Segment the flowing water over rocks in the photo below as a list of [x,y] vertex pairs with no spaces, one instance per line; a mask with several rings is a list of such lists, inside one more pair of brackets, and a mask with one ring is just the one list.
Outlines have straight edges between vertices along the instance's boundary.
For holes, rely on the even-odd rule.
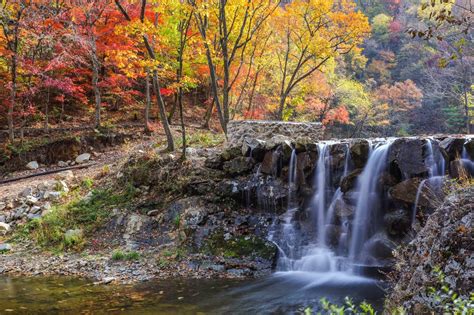
[[[147,254],[146,264],[151,268],[146,280],[158,276],[164,278],[173,277],[172,267],[163,268],[156,265],[156,257],[160,257],[163,248],[171,247],[187,253],[177,264],[181,269],[180,276],[215,277],[255,277],[272,275],[253,286],[238,289],[241,301],[249,291],[248,302],[256,307],[259,299],[282,299],[289,288],[295,289],[294,298],[302,305],[314,305],[307,296],[334,296],[353,295],[356,289],[378,287],[380,277],[394,265],[393,250],[400,245],[409,243],[426,222],[430,215],[443,201],[445,189],[453,178],[474,176],[471,166],[474,153],[473,139],[464,137],[444,137],[381,139],[354,139],[316,142],[306,138],[293,139],[277,135],[269,140],[247,139],[242,146],[225,148],[222,152],[205,152],[186,166],[172,159],[150,160],[146,157],[131,157],[122,170],[122,178],[145,193],[148,199],[132,209],[117,209],[95,239],[104,239],[104,235],[114,240],[114,246],[132,247]],[[179,171],[180,191],[166,204],[159,203],[164,193],[163,186],[168,183],[167,167],[175,174]],[[81,274],[68,269],[64,272],[63,263],[51,264],[44,260],[46,267],[33,268],[29,262],[24,268],[53,275],[57,270],[70,275]],[[1,257],[7,267],[3,272],[22,273],[22,266],[7,257]],[[109,257],[101,256],[101,267],[114,266]],[[132,220],[139,217],[141,224],[129,232]],[[14,248],[11,257],[22,257]],[[94,273],[86,270],[85,276],[97,277]]]
[[[281,186],[287,185],[287,210],[276,219],[270,230],[269,239],[277,245],[278,251],[277,271],[281,274],[297,274],[301,272],[339,274],[347,279],[363,275],[377,276],[389,269],[393,263],[392,250],[401,244],[408,242],[412,235],[413,228],[420,225],[425,218],[443,199],[443,183],[448,176],[457,177],[460,172],[448,171],[446,165],[462,161],[462,173],[470,177],[474,174],[469,167],[470,160],[465,146],[455,146],[461,140],[426,138],[389,139],[324,141],[312,146],[295,142],[278,146],[267,152],[262,163],[271,165],[269,175],[259,174],[252,179],[268,185],[266,189],[272,192],[282,191]],[[281,153],[283,146],[293,147],[287,163]],[[275,203],[268,211],[282,212],[283,205]],[[260,187],[255,193],[258,200],[267,198]],[[462,139],[462,143],[470,143],[471,139]],[[280,182],[286,174],[288,182]],[[417,213],[421,221],[417,221]],[[247,190],[247,195],[253,194]]]

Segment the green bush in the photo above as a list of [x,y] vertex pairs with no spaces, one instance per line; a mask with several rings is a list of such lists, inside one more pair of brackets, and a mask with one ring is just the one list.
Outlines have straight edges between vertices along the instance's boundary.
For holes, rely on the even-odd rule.
[[117,250],[113,252],[112,256],[112,260],[119,261],[125,261],[123,260],[130,261],[135,261],[140,259],[140,255],[139,253],[135,251],[125,252],[118,250]]
[[102,224],[110,215],[113,208],[119,206],[125,206],[131,203],[135,194],[134,187],[127,187],[123,192],[114,192],[110,189],[98,190],[93,190],[91,196],[85,199],[77,198],[64,205],[54,205],[49,213],[41,218],[33,220],[26,224],[20,233],[21,236],[31,238],[36,241],[38,245],[45,247],[53,247],[52,249],[60,250],[69,249],[83,243],[83,240],[78,240],[66,239],[64,236],[66,231],[72,229],[83,229],[86,234]]

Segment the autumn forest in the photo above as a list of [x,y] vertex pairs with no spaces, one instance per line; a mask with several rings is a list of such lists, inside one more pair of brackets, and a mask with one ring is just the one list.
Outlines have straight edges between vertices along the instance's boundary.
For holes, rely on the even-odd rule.
[[225,131],[228,121],[234,119],[257,119],[322,122],[331,135],[349,137],[472,132],[473,117],[472,74],[472,5],[471,1],[369,0],[311,0],[307,1],[239,0],[226,1],[172,0],[2,0],[0,10],[0,121],[10,140],[21,137],[23,128],[52,128],[71,125],[109,126],[130,122],[142,123],[146,130],[163,129],[173,148],[169,124],[196,124]]

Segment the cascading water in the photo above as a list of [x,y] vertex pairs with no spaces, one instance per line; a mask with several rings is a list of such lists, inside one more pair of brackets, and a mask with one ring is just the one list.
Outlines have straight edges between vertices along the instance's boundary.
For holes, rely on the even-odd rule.
[[[281,223],[278,227],[278,237],[274,238],[277,233],[272,232],[269,239],[276,243],[280,251],[277,267],[277,271],[306,272],[342,272],[346,274],[354,273],[353,264],[359,263],[358,256],[367,241],[375,232],[376,218],[380,209],[381,192],[378,188],[378,181],[387,164],[387,153],[391,143],[381,143],[374,149],[370,151],[367,165],[358,179],[355,193],[359,196],[358,199],[351,233],[350,223],[347,218],[343,219],[335,215],[337,202],[345,203],[339,184],[331,181],[335,165],[330,148],[334,143],[318,143],[318,156],[314,176],[314,183],[315,191],[309,209],[308,215],[312,218],[313,226],[302,235],[300,228],[295,219],[295,215],[300,209],[294,199],[296,176],[296,152],[293,151],[290,160],[288,179],[289,198],[287,212],[279,218]],[[349,145],[345,146],[344,153],[344,164],[342,172],[338,171],[344,177],[349,173],[350,155]],[[337,228],[342,232],[334,245],[334,239],[328,240],[331,230]]]
[[294,197],[297,189],[296,185],[297,175],[297,161],[296,150],[293,148],[290,159],[288,174],[288,199],[287,210],[282,218],[281,232],[283,236],[281,243],[279,244],[273,240],[274,236],[274,227],[268,239],[276,244],[279,251],[279,259],[277,265],[277,270],[290,270],[292,263],[291,257],[295,256],[295,251],[297,244],[297,237],[293,223],[293,220],[295,213],[298,209],[297,201]]
[[433,139],[428,139],[426,140],[427,144],[427,148],[428,154],[425,163],[426,163],[429,170],[429,177],[438,176],[442,176],[445,174],[446,164],[445,160],[438,148],[438,151],[436,155],[433,149]]
[[318,144],[319,156],[316,169],[316,178],[315,178],[317,190],[313,200],[314,207],[316,216],[315,217],[317,224],[317,241],[321,247],[325,246],[326,227],[326,198],[329,190],[328,183],[328,177],[330,177],[330,167],[329,163],[331,158],[329,154],[328,146],[325,142],[324,144]]
[[465,145],[464,143],[463,149],[461,155],[461,161],[464,168],[471,176],[474,176],[474,162],[469,155],[466,148],[466,145],[469,140],[466,140]]
[[444,181],[444,177],[446,170],[446,163],[444,158],[440,151],[437,145],[438,151],[435,155],[433,147],[433,143],[435,140],[431,139],[427,139],[426,142],[427,152],[427,156],[425,160],[425,164],[428,169],[428,178],[421,181],[417,189],[415,201],[413,208],[411,223],[412,227],[415,223],[417,210],[419,205],[420,199],[424,190],[440,190],[442,186]]
[[380,194],[378,182],[382,171],[385,169],[387,162],[387,154],[390,147],[390,143],[381,144],[371,152],[366,166],[358,179],[358,199],[355,212],[355,217],[353,222],[349,255],[350,263],[360,262],[360,257],[365,243],[369,238],[373,232],[373,228],[377,219],[376,217],[378,208],[380,208]]

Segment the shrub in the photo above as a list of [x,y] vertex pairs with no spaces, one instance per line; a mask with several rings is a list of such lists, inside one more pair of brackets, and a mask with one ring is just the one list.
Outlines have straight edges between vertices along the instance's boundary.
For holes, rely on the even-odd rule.
[[77,198],[64,205],[55,205],[48,214],[41,218],[30,221],[20,232],[19,236],[28,237],[34,240],[41,246],[48,246],[60,250],[69,249],[82,244],[84,240],[65,238],[65,232],[69,230],[81,229],[86,233],[101,225],[109,216],[113,208],[119,205],[125,206],[132,202],[135,192],[134,187],[128,187],[123,191],[118,193],[108,189],[100,190],[93,190],[91,196],[85,199]]
[[123,252],[119,250],[117,250],[113,252],[112,256],[112,260],[119,261],[124,261],[122,260],[131,261],[135,261],[140,259],[140,255],[138,252],[134,251],[127,252]]

